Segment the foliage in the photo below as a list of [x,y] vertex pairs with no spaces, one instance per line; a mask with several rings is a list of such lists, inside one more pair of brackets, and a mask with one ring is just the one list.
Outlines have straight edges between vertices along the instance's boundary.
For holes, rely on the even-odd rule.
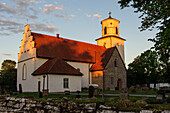
[[118,3],[119,3],[121,8],[130,7],[130,6],[137,10],[133,11],[136,13],[140,12],[141,14],[139,18],[142,18],[141,25],[139,28],[141,31],[146,30],[153,30],[154,28],[158,29],[159,32],[155,35],[157,36],[152,38],[154,39],[150,39],[148,40],[154,42],[154,48],[158,53],[160,57],[159,58],[159,59],[162,64],[163,69],[162,72],[163,72],[166,79],[165,80],[164,78],[165,82],[170,82],[170,56],[170,22],[169,17],[170,13],[169,6],[170,8],[169,0],[119,0]]
[[148,104],[155,104],[156,102],[156,98],[149,98],[145,100]]
[[6,70],[10,69],[10,68],[14,69],[16,66],[16,62],[11,60],[4,60],[2,64],[1,69],[5,71]]
[[139,56],[136,57],[133,62],[128,65],[127,75],[128,81],[128,86],[139,84],[145,84],[154,83],[156,87],[156,83],[161,82],[160,79],[161,81],[161,72],[159,71],[161,67],[160,66],[158,60],[158,56],[156,52],[154,51],[148,50],[146,51]]
[[17,80],[17,69],[15,69],[16,63],[15,61],[9,60],[4,60],[3,64],[2,62],[2,68],[1,66],[2,70],[0,72],[0,79],[1,93],[4,93],[4,90],[8,92],[12,91],[16,91],[17,90],[16,86],[17,82],[16,84]]

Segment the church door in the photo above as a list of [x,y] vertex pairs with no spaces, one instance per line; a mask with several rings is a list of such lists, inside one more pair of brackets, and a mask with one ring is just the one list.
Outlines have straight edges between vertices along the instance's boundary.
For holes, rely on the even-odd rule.
[[122,80],[120,79],[118,79],[117,86],[119,90],[122,88]]

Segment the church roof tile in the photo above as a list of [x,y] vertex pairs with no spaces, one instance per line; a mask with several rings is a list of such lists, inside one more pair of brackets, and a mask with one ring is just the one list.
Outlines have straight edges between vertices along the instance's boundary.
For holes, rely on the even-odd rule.
[[82,73],[70,65],[64,61],[60,59],[51,59],[46,62],[31,74],[33,75],[37,75],[50,74],[70,75],[75,75],[79,76],[83,75]]

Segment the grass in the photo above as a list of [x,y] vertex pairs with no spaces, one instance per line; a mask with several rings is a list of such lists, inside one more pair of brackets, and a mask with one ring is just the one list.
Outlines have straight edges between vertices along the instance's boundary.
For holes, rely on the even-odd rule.
[[[149,90],[150,91],[139,90],[135,91],[137,92],[131,92],[129,89],[128,92],[130,94],[143,95],[156,95],[157,93],[157,91]],[[121,92],[118,90],[105,90],[104,93],[107,94],[118,94]],[[83,91],[80,93],[88,93],[88,91]],[[102,91],[99,91],[100,94],[102,94]]]

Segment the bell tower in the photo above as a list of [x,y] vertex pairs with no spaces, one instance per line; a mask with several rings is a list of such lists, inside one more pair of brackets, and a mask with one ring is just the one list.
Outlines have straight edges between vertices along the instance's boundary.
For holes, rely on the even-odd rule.
[[120,37],[119,36],[119,25],[120,21],[111,17],[111,12],[109,12],[109,16],[108,18],[101,21],[102,27],[102,37],[97,39],[96,38],[97,44],[97,45],[106,47],[107,48],[114,47],[116,46],[123,60],[124,61],[125,61],[124,58],[124,41],[126,41],[126,40]]

